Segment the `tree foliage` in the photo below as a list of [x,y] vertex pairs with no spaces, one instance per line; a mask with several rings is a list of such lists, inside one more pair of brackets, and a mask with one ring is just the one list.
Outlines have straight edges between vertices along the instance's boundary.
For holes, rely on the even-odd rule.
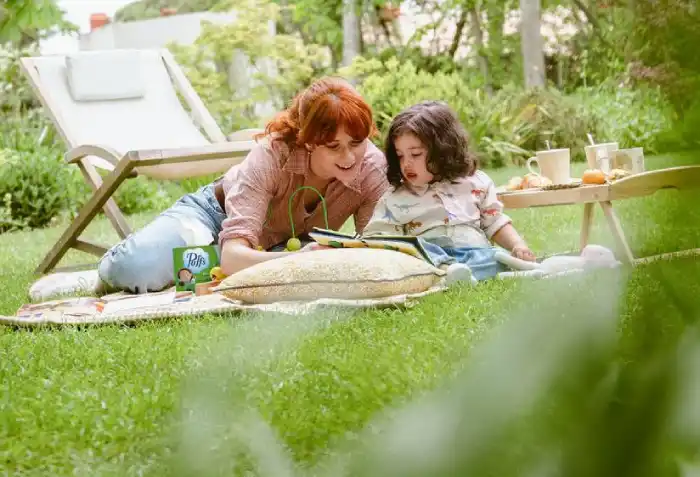
[[20,72],[19,61],[22,56],[38,53],[38,42],[53,33],[75,31],[77,27],[63,19],[63,11],[59,8],[54,0],[8,0],[0,5],[0,118],[4,112],[18,112],[38,105],[25,78]]
[[220,2],[220,0],[140,0],[128,4],[117,11],[115,15],[115,21],[124,22],[160,17],[162,8],[171,8],[176,9],[178,13],[190,13],[214,10]]
[[[261,119],[255,112],[256,104],[268,102],[273,109],[282,109],[297,91],[327,69],[328,61],[325,49],[316,44],[305,44],[299,36],[271,33],[267,22],[261,22],[260,17],[275,22],[280,16],[280,7],[268,0],[249,0],[245,2],[236,2],[237,21],[230,24],[216,25],[205,21],[200,36],[193,45],[171,45],[172,50],[185,70],[194,87],[228,130],[259,124]],[[244,70],[250,71],[250,77],[235,75]]]
[[19,47],[25,47],[37,42],[55,31],[67,32],[76,30],[76,26],[64,20],[62,11],[57,5],[55,0],[7,0],[0,5],[0,45],[9,44]]

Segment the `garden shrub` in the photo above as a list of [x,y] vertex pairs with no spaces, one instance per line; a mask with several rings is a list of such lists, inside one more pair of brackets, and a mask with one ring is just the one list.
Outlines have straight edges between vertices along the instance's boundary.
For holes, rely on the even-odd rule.
[[571,147],[573,161],[583,161],[585,157],[583,147],[589,143],[587,134],[591,133],[597,142],[618,141],[621,147],[642,146],[649,153],[659,152],[658,141],[672,124],[672,111],[660,93],[651,89],[632,89],[609,85],[584,89],[568,96],[555,89],[539,89],[527,90],[514,85],[503,88],[490,97],[485,94],[477,78],[466,78],[460,73],[430,73],[419,68],[409,61],[401,63],[394,57],[383,63],[376,59],[359,58],[351,67],[341,70],[341,74],[355,78],[360,82],[359,89],[374,109],[380,131],[384,137],[391,120],[400,110],[421,100],[438,99],[446,101],[457,113],[470,134],[474,147],[485,167],[496,167],[512,163],[521,164],[537,150],[545,149],[547,140],[552,148]]
[[28,80],[24,74],[22,74],[20,66],[20,58],[24,56],[31,56],[40,54],[37,45],[31,45],[23,47],[17,47],[10,44],[2,44],[0,47],[0,113],[9,113],[29,110],[38,106],[39,102],[32,90]]
[[173,182],[152,180],[142,175],[137,177],[128,179],[121,184],[114,195],[115,201],[124,214],[131,214],[150,211],[158,211],[163,210],[170,206],[181,194],[181,190],[177,183]]
[[663,134],[659,140],[659,147],[662,151],[667,152],[689,150],[696,150],[700,149],[700,137],[698,137],[698,130],[700,130],[700,98],[694,98],[686,109],[679,117],[674,118],[673,128]]
[[[0,119],[0,232],[27,227],[44,227],[60,216],[72,217],[85,202],[92,191],[76,166],[67,164],[63,159],[65,147],[61,141],[57,140],[55,130],[43,116],[43,110],[28,110],[21,115],[7,114]],[[115,201],[125,214],[164,209],[183,193],[183,188],[175,182],[155,181],[142,176],[124,182],[114,195]]]
[[468,85],[458,74],[439,72],[433,74],[418,68],[410,61],[400,62],[395,58],[390,58],[385,64],[376,59],[366,59],[359,57],[350,68],[340,69],[339,74],[343,76],[357,79],[360,83],[358,88],[364,97],[371,105],[375,113],[377,125],[383,133],[387,130],[392,118],[401,110],[408,106],[422,100],[433,99],[441,99],[447,102],[458,111],[465,110],[469,106],[473,106],[474,95],[469,93]]
[[521,164],[536,151],[545,149],[548,143],[551,148],[570,148],[573,161],[581,161],[585,159],[583,148],[587,143],[587,133],[597,134],[597,121],[592,113],[583,109],[571,98],[554,89],[541,89],[525,90],[518,87],[511,86],[500,90],[494,96],[483,103],[483,109],[474,113],[471,124],[478,125],[480,138],[479,148],[496,159],[498,164],[514,163]]
[[0,150],[0,196],[3,200],[3,220],[0,224],[0,231],[26,226],[34,228],[47,226],[55,219],[62,215],[71,215],[75,213],[80,199],[86,195],[87,189],[77,168],[67,167],[55,149],[44,147],[38,147],[33,151],[15,151],[7,149]]
[[582,88],[571,94],[581,109],[593,114],[598,122],[596,142],[619,142],[620,147],[643,147],[646,154],[654,154],[662,152],[666,149],[662,142],[670,133],[676,120],[674,110],[660,89],[638,85],[632,88],[607,83],[594,87]]
[[30,152],[34,150],[38,147],[42,147],[54,148],[57,154],[63,153],[62,146],[53,127],[40,109],[33,109],[20,113],[0,114],[0,149],[9,149],[9,150]]

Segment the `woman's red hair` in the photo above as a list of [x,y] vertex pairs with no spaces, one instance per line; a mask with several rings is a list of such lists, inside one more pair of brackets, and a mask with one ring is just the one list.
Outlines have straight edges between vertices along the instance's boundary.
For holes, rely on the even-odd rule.
[[295,97],[289,108],[281,112],[268,123],[265,130],[265,135],[273,135],[275,140],[281,140],[291,148],[301,147],[306,144],[313,145],[325,144],[333,140],[339,128],[343,127],[346,133],[358,141],[378,134],[370,107],[353,87],[343,79],[334,77],[326,77],[316,81]]

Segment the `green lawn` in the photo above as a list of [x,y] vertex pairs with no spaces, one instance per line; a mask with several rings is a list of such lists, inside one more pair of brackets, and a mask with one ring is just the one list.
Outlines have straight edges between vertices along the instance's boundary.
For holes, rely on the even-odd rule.
[[[275,435],[300,467],[313,466],[366,442],[367,425],[379,414],[437,387],[460,370],[473,349],[515,316],[556,316],[559,321],[579,319],[601,299],[600,286],[606,279],[603,272],[570,282],[486,282],[474,289],[460,288],[426,299],[410,311],[328,312],[300,319],[251,315],[182,319],[131,327],[116,326],[28,331],[0,327],[0,380],[4,385],[0,404],[0,468],[8,475],[169,475],[220,475],[213,471],[237,467],[237,475],[244,475],[253,455],[259,454],[270,470],[263,475],[284,475],[285,459],[276,455]],[[698,315],[698,306],[680,313],[669,298],[668,282],[679,296],[693,296],[700,287],[700,268],[693,259],[641,267],[631,272],[620,297],[618,357],[633,359],[642,350],[678,335],[692,316]],[[634,252],[639,256],[700,246],[700,211],[697,192],[662,191],[653,197],[619,202],[617,209]],[[34,267],[63,230],[58,228],[0,235],[0,252],[2,257],[0,313],[11,314],[24,302]],[[582,212],[580,207],[560,207],[511,211],[516,226],[537,254],[576,249]],[[89,227],[88,236],[105,242],[116,239],[107,222],[101,218]],[[650,296],[663,300],[656,308],[664,323],[636,321],[640,309],[648,309]],[[691,163],[694,155],[647,158],[648,168]],[[599,209],[591,241],[613,247]],[[513,168],[489,172],[498,184],[523,171]],[[272,433],[257,420],[245,421],[252,411],[271,425]],[[150,215],[131,217],[136,227],[150,219]],[[68,261],[78,262],[85,257],[72,251]],[[531,356],[547,352],[534,344]],[[239,454],[245,445],[251,446],[250,453]]]

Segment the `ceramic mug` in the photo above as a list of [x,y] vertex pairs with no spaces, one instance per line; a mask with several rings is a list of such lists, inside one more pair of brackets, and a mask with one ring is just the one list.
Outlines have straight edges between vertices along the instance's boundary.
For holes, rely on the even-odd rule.
[[[600,164],[598,160],[598,155],[600,151],[612,161],[613,152],[618,150],[619,146],[618,142],[611,142],[609,143],[604,143],[586,146],[584,148],[587,160],[588,167],[591,169],[601,169],[601,170],[609,168],[607,165]],[[603,172],[610,172],[608,170]]]
[[[570,169],[570,164],[571,160],[569,147],[564,149],[555,149],[539,151],[536,152],[536,157],[532,157],[527,160],[527,167],[531,173],[545,177],[551,180],[553,184],[567,184],[571,182]],[[533,170],[532,165],[533,161],[537,163],[539,171]]]
[[645,171],[643,147],[637,147],[635,148],[623,149],[612,152],[612,167],[616,169],[622,169],[628,171],[632,174],[637,174]]

